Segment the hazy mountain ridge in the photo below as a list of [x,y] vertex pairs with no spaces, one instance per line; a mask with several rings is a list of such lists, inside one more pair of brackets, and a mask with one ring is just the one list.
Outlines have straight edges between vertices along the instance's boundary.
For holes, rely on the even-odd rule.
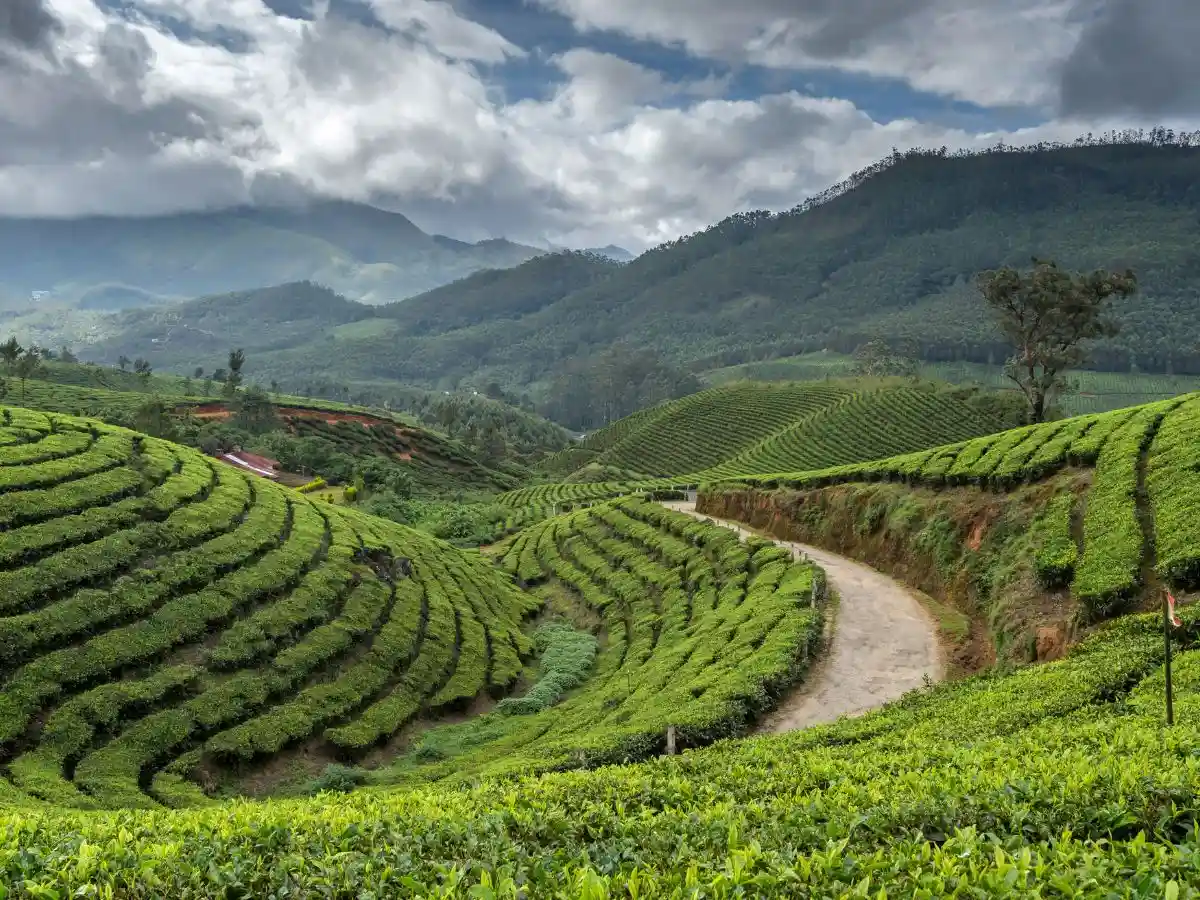
[[546,252],[499,238],[473,244],[425,233],[403,215],[362,204],[324,200],[297,208],[242,208],[141,218],[95,217],[72,219],[0,218],[0,245],[6,249],[0,261],[0,289],[11,296],[46,291],[59,300],[78,301],[98,285],[119,285],[131,291],[172,298],[208,295],[307,280],[317,281],[365,303],[383,303],[412,296],[486,268],[505,268]]

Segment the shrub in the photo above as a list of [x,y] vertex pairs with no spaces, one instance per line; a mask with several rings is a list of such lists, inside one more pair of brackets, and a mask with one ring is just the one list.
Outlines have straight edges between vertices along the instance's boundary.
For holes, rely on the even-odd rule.
[[305,793],[315,795],[325,792],[348,793],[366,781],[366,773],[359,769],[335,763],[330,763],[326,767],[321,775],[309,782]]

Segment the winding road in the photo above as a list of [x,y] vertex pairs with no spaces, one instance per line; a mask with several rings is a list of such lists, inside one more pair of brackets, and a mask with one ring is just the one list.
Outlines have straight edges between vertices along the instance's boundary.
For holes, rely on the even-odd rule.
[[[759,725],[758,732],[785,732],[871,710],[923,684],[925,677],[940,681],[945,669],[934,620],[905,587],[874,569],[819,548],[776,539],[778,545],[804,553],[823,569],[839,598],[831,645],[804,683]],[[746,536],[754,533],[739,523],[697,513],[694,502],[666,502],[667,507],[720,524]]]

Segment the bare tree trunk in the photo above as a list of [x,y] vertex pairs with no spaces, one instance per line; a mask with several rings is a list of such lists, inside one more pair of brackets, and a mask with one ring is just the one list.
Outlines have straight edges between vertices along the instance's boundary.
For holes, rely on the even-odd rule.
[[1032,424],[1041,424],[1045,419],[1045,408],[1046,398],[1045,391],[1040,388],[1036,388],[1035,390],[1031,416]]

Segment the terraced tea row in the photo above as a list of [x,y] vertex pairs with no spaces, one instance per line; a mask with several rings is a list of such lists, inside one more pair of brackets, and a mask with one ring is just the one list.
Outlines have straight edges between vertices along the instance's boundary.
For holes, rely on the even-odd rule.
[[517,534],[500,561],[503,568],[528,585],[549,579],[569,589],[580,601],[601,614],[607,636],[591,680],[562,703],[537,715],[509,718],[486,745],[435,765],[418,766],[409,776],[435,778],[535,771],[639,758],[662,750],[667,726],[675,726],[680,747],[694,746],[739,733],[805,671],[820,638],[823,583],[818,570],[768,541],[740,542],[735,532],[667,510],[652,502],[629,499],[546,520]]
[[[1190,648],[1174,660],[1179,724],[1163,730],[1161,620],[1151,614],[1113,622],[1060,662],[940,685],[876,713],[787,735],[737,742],[637,765],[505,781],[484,779],[470,790],[443,785],[139,816],[19,808],[0,818],[0,881],[26,894],[202,897],[228,893],[231,883],[244,895],[618,897],[702,896],[1075,897],[1192,897],[1198,851],[1194,806],[1200,789],[1192,753],[1200,737],[1200,652]],[[1195,609],[1188,608],[1179,640],[1191,646],[1197,633]]]
[[702,481],[726,476],[789,471],[801,471],[882,458],[941,445],[996,431],[997,422],[951,394],[911,388],[894,388],[861,393],[793,424],[701,474]]
[[[1077,543],[1072,524],[1073,498],[1055,498],[1037,525],[1040,575],[1049,587],[1070,584],[1073,592],[1097,615],[1108,615],[1140,590],[1147,560],[1155,563],[1157,576],[1183,589],[1200,585],[1200,534],[1194,513],[1200,488],[1195,447],[1200,431],[1200,395],[1186,395],[1138,407],[1031,426],[930,450],[876,461],[800,473],[733,478],[706,490],[732,489],[738,485],[760,489],[809,490],[829,485],[876,480],[900,480],[924,486],[969,485],[996,491],[1043,478],[1069,465],[1093,469],[1092,483],[1083,504],[1081,541]],[[1139,508],[1144,468],[1148,507]]]
[[299,742],[317,740],[352,754],[388,737],[422,711],[462,705],[484,691],[502,692],[515,680],[532,645],[520,625],[535,603],[492,567],[409,529],[321,504],[182,447],[83,420],[5,410],[0,435],[0,674],[0,758],[17,789],[54,802],[83,807],[196,801],[198,792],[180,777],[196,768],[255,763]]
[[498,502],[515,507],[550,504],[575,505],[643,491],[661,491],[682,485],[759,474],[804,471],[880,459],[995,432],[1002,421],[986,414],[955,393],[923,387],[890,387],[858,392],[846,387],[803,383],[777,386],[746,384],[714,389],[663,406],[644,429],[637,427],[594,461],[650,474],[671,476],[636,480],[535,485],[503,494]]
[[596,457],[596,462],[654,476],[671,476],[699,471],[723,462],[768,436],[852,396],[848,388],[809,384],[779,384],[744,383],[710,389],[671,403]]

